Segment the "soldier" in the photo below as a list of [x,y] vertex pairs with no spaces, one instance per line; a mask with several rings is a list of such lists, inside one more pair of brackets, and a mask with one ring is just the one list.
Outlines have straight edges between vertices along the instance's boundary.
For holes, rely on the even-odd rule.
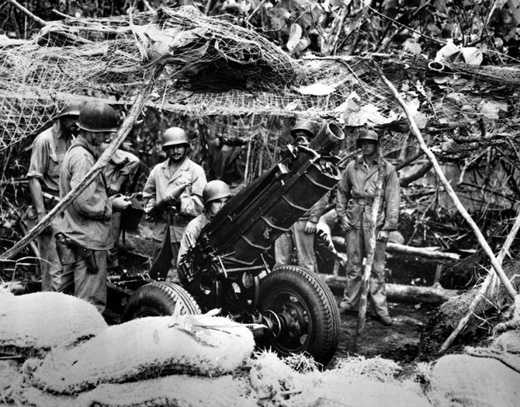
[[[76,123],[81,105],[79,102],[71,102],[58,114],[57,119],[50,128],[38,135],[33,142],[28,174],[29,191],[36,214],[31,217],[34,224],[28,226],[32,227],[38,222],[59,202],[59,179],[60,169],[66,152],[70,145],[77,128]],[[40,267],[43,291],[57,291],[59,287],[60,276],[62,267],[57,255],[54,239],[57,228],[57,219],[55,218],[48,227],[38,235],[37,242],[40,255]]]
[[146,204],[145,211],[151,219],[155,221],[154,236],[155,246],[153,256],[154,263],[150,272],[151,278],[165,280],[171,266],[176,267],[176,263],[181,239],[187,225],[192,219],[201,214],[203,209],[202,196],[203,189],[207,182],[205,173],[202,167],[187,157],[191,146],[184,130],[178,127],[170,127],[164,133],[162,139],[162,148],[166,153],[168,158],[163,162],[156,165],[149,174],[143,193]]
[[204,208],[203,213],[191,221],[187,226],[180,244],[178,259],[178,264],[180,264],[185,253],[194,245],[198,238],[203,227],[209,223],[231,197],[231,192],[229,187],[225,182],[218,180],[212,180],[207,183],[203,190],[203,196]]
[[[136,177],[139,169],[140,162],[139,158],[132,153],[119,148],[114,153],[104,169],[104,173],[107,184],[107,191],[109,196],[113,196],[126,191],[125,190],[130,182]],[[122,212],[119,211],[112,214],[112,231],[114,242],[114,246],[108,251],[108,262],[107,266],[109,271],[118,271],[119,267],[118,244],[121,228]],[[109,145],[104,142],[101,147],[101,152],[104,152]]]
[[[76,297],[81,298],[93,304],[101,313],[105,311],[107,291],[106,283],[107,275],[107,252],[113,243],[111,228],[113,211],[122,210],[131,204],[124,196],[108,197],[105,176],[100,173],[74,201],[63,212],[57,236],[57,246],[64,269],[62,276],[60,290],[67,293],[72,291]],[[115,111],[108,105],[102,102],[89,102],[82,107],[79,114],[78,125],[80,132],[65,155],[60,173],[59,187],[62,198],[84,180],[87,174],[97,161],[99,148],[103,142],[109,139],[110,134],[117,131],[117,117]]]
[[[295,248],[296,250],[299,266],[311,272],[316,271],[316,257],[314,248],[315,234],[317,230],[318,221],[325,211],[330,194],[328,193],[313,205],[311,209],[304,213],[291,227],[289,231],[281,235],[275,242],[275,260],[277,264],[289,265]],[[301,145],[306,146],[316,136],[316,124],[306,119],[300,119],[295,124],[290,132],[293,139],[293,145]]]
[[370,222],[372,206],[376,192],[378,178],[382,177],[382,188],[381,199],[376,226],[376,240],[374,256],[369,286],[369,296],[374,307],[377,317],[382,324],[389,326],[394,323],[389,315],[387,305],[385,281],[385,251],[390,231],[397,230],[400,200],[399,180],[393,165],[382,158],[379,152],[379,135],[373,130],[366,130],[362,129],[357,140],[358,148],[362,148],[362,156],[358,159],[349,163],[343,174],[337,190],[337,213],[341,228],[346,234],[347,258],[346,275],[347,279],[343,299],[340,303],[340,311],[345,312],[357,312],[360,296],[363,271],[363,259],[367,257],[370,244]]

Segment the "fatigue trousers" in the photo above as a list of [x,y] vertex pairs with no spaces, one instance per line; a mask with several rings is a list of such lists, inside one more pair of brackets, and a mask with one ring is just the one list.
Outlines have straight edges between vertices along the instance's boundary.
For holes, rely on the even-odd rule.
[[[55,235],[58,229],[58,219],[54,218],[48,228],[52,230],[50,234],[46,229],[38,235],[36,239],[39,252],[39,261],[42,283],[42,291],[59,291],[60,280],[62,271],[62,266],[57,253],[55,242]],[[27,223],[30,228],[32,228],[36,225],[37,221],[30,220]]]
[[[346,283],[342,303],[342,308],[357,311],[361,294],[362,278],[364,270],[364,259],[367,257],[369,248],[369,226],[367,222],[361,222],[360,229],[352,229],[346,232],[346,251],[347,255],[346,276]],[[369,290],[368,297],[370,302],[373,306],[376,313],[379,317],[388,316],[387,299],[385,281],[385,258],[386,242],[376,241],[375,251],[369,283]],[[376,229],[376,237],[379,230],[380,229]]]
[[98,269],[97,273],[93,274],[87,272],[87,263],[85,259],[80,259],[73,264],[64,266],[61,280],[60,291],[68,294],[72,294],[76,297],[80,298],[94,305],[101,314],[105,311],[107,299],[107,250],[93,250]]
[[299,220],[291,226],[290,231],[281,235],[275,242],[275,260],[277,264],[287,265],[291,264],[291,259],[295,248],[297,253],[298,265],[306,270],[313,272],[316,271],[316,257],[314,247],[315,233],[309,234],[304,232],[307,222],[306,218],[305,220]]

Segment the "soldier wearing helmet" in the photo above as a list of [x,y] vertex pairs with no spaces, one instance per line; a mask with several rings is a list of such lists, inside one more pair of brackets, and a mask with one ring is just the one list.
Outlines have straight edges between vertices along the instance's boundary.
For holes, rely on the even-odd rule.
[[340,225],[346,235],[347,257],[346,275],[347,279],[343,297],[340,306],[341,312],[357,312],[359,304],[363,271],[363,259],[367,257],[370,246],[370,229],[372,208],[378,187],[380,181],[382,186],[381,197],[376,226],[376,241],[369,287],[369,297],[379,321],[384,325],[391,326],[393,322],[388,312],[386,296],[385,279],[385,251],[390,231],[397,230],[400,200],[399,180],[393,165],[382,157],[379,151],[379,134],[372,129],[363,129],[358,132],[357,147],[361,148],[362,154],[358,159],[350,162],[345,169],[341,180],[338,185],[336,209]]
[[[59,112],[52,126],[37,136],[33,142],[29,168],[27,175],[32,203],[30,209],[28,223],[31,228],[44,217],[56,204],[59,200],[59,175],[64,156],[72,141],[77,129],[76,123],[81,105],[79,101],[73,101],[66,104]],[[61,264],[58,258],[54,241],[57,224],[56,218],[37,238],[37,242],[40,255],[40,269],[43,291],[56,291],[59,286],[59,278],[62,268]]]
[[210,222],[217,213],[218,213],[231,197],[231,192],[228,184],[220,180],[212,180],[207,183],[203,190],[204,209],[203,213],[191,221],[187,226],[180,244],[180,247],[178,257],[178,264],[181,264],[182,259],[190,247],[194,246],[204,226]]
[[[113,244],[111,229],[112,215],[114,211],[122,210],[131,204],[124,196],[109,197],[104,176],[100,173],[63,213],[59,227],[58,248],[75,246],[68,256],[61,256],[63,267],[59,291],[70,293],[91,303],[102,313],[105,309],[106,301],[107,251]],[[62,198],[84,181],[88,173],[97,161],[99,152],[98,147],[117,130],[117,116],[112,107],[105,103],[96,101],[87,103],[81,107],[77,123],[80,130],[78,135],[65,155],[60,172],[59,184],[60,196]],[[65,246],[59,246],[60,241]]]
[[[289,265],[293,256],[294,249],[296,249],[298,264],[303,268],[311,272],[316,271],[316,258],[314,247],[315,234],[317,230],[318,221],[325,211],[331,193],[327,193],[306,212],[293,224],[288,232],[282,234],[275,242],[274,248],[275,254],[275,260],[277,264]],[[291,129],[290,133],[293,138],[293,145],[298,146],[307,146],[317,133],[318,127],[315,123],[306,119],[299,119]]]
[[144,188],[143,197],[147,202],[145,210],[150,220],[154,221],[154,243],[153,264],[150,274],[151,278],[165,280],[171,267],[175,268],[181,239],[188,223],[197,216],[201,214],[203,209],[202,195],[203,189],[207,182],[205,173],[202,167],[191,160],[188,156],[190,145],[186,132],[181,127],[170,127],[162,134],[162,148],[168,157],[165,161],[156,165],[150,173]]

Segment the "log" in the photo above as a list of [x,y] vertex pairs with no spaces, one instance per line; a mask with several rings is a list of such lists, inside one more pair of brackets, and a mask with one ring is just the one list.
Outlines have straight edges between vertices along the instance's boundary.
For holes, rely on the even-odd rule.
[[[436,305],[440,305],[458,294],[457,290],[446,289],[438,287],[415,286],[398,284],[386,284],[387,299],[392,302],[413,303],[418,303]],[[338,296],[342,296],[346,281],[346,277],[320,273],[318,274],[323,279],[334,294]]]
[[[456,262],[460,260],[460,256],[455,253],[438,251],[430,248],[418,247],[414,247],[396,243],[388,242],[387,244],[386,251],[390,253],[394,253],[425,258],[441,262]],[[333,236],[332,240],[336,247],[341,250],[345,251],[345,238],[341,236]]]

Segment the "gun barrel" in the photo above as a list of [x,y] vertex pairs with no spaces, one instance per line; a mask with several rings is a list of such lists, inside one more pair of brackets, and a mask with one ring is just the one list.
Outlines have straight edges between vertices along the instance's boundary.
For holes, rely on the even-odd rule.
[[308,147],[313,150],[322,155],[325,154],[329,154],[335,146],[337,142],[342,141],[345,137],[343,132],[341,128],[336,124],[332,122],[329,122],[322,128],[314,139],[310,143]]
[[288,229],[321,198],[336,185],[340,178],[340,173],[333,163],[332,157],[326,156],[334,147],[336,143],[345,137],[340,127],[333,123],[328,123],[307,148],[299,151],[298,156],[293,158],[291,162],[284,161],[268,170],[259,178],[232,197],[212,221],[201,232],[207,235],[210,246],[220,253],[230,253],[226,260],[244,265],[252,265],[265,250],[269,249],[277,238]]

